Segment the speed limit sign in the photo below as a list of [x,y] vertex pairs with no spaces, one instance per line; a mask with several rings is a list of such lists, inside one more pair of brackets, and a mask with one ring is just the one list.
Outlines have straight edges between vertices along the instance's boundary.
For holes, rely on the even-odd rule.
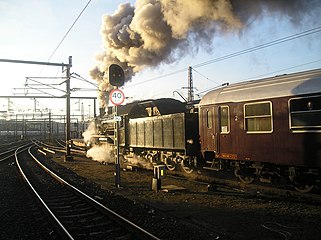
[[125,98],[124,93],[119,89],[115,89],[110,92],[109,98],[112,104],[117,106],[122,104],[124,102]]

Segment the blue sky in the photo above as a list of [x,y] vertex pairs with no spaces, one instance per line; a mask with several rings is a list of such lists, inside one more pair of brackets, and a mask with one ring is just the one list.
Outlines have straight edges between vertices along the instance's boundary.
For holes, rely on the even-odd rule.
[[[200,45],[198,52],[191,52],[170,64],[162,64],[152,69],[146,69],[136,74],[131,81],[124,86],[123,91],[130,100],[166,97],[173,97],[173,92],[178,91],[186,96],[186,90],[181,88],[187,86],[187,66],[193,66],[233,53],[310,29],[321,26],[321,16],[304,18],[300,24],[294,24],[285,17],[267,15],[254,21],[247,27],[240,32],[232,32],[213,36],[211,48],[204,48]],[[34,61],[47,61],[60,41],[89,0],[28,0],[0,0],[0,59],[14,59]],[[233,83],[265,74],[273,73],[272,75],[301,71],[321,67],[321,32],[320,32],[233,58],[196,68],[197,72],[193,72],[195,92],[201,93],[220,84],[227,82]],[[68,62],[68,56],[73,56],[73,66],[70,70],[91,81],[88,71],[95,66],[95,56],[103,51],[100,31],[103,14],[112,14],[123,1],[105,0],[92,0],[89,5],[56,52],[50,60],[52,62]],[[0,75],[2,84],[0,90],[0,95],[10,95],[24,93],[23,88],[27,77],[43,77],[61,76],[61,69],[56,67],[47,67],[32,65],[0,63],[1,71]],[[56,99],[56,104],[40,101],[42,106],[46,106],[57,110],[64,109],[64,102]],[[72,79],[71,88],[92,88],[94,87],[78,80]],[[72,96],[96,96],[95,91],[81,91],[72,93]],[[151,79],[186,68],[186,71],[155,80]],[[24,103],[15,103],[23,108],[28,104],[28,108],[32,108],[33,102],[24,99]],[[274,73],[279,70],[290,68],[303,64],[307,65]],[[91,103],[85,102],[86,111],[89,111]],[[77,103],[73,101],[72,105],[77,112]],[[0,106],[7,105],[3,99]],[[57,82],[51,79],[49,83]],[[134,5],[136,1],[129,1]],[[174,96],[179,99],[178,95]]]

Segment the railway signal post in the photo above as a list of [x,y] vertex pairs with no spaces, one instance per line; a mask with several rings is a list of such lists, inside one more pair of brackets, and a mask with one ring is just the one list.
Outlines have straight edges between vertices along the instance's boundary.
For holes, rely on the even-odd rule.
[[119,125],[118,108],[117,106],[122,104],[123,103],[125,98],[123,93],[118,87],[122,86],[124,83],[124,71],[119,65],[113,64],[109,66],[109,83],[113,86],[115,86],[115,89],[110,92],[109,98],[111,102],[115,105],[114,110],[114,118],[115,122],[114,129],[114,144],[116,153],[115,156],[115,185],[118,189],[120,186],[120,169],[119,148]]

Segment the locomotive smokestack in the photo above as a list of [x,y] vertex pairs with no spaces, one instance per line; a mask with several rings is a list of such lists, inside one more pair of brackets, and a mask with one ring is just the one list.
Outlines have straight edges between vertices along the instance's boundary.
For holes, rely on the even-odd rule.
[[106,113],[106,112],[105,108],[101,108],[103,107],[99,108],[99,111],[100,115],[99,113],[100,117],[103,117]]
[[[147,67],[155,67],[162,63],[170,63],[187,54],[196,53],[201,46],[212,50],[212,41],[215,35],[233,31],[240,32],[252,22],[264,16],[271,15],[288,19],[295,24],[299,24],[305,15],[315,15],[317,18],[320,7],[319,0],[246,0],[242,1],[236,0],[137,0],[135,7],[128,3],[119,5],[118,9],[113,14],[103,16],[101,32],[105,52],[97,56],[98,64],[89,74],[98,81],[100,91],[109,91],[111,87],[107,78],[109,65],[114,63],[120,65],[125,71],[125,81],[129,81],[139,71]],[[103,105],[105,100],[101,98]]]

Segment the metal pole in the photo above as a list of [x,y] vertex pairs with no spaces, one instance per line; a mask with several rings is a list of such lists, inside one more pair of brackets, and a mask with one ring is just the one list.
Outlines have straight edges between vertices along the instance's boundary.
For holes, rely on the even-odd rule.
[[96,118],[96,99],[94,99],[94,118]]
[[65,66],[70,68],[71,67],[71,63],[69,61],[69,64],[59,63],[42,62],[34,61],[19,60],[7,59],[0,59],[0,62],[14,63],[29,64],[41,65],[58,66]]
[[17,135],[17,115],[16,113],[15,126],[15,135],[14,133],[16,139]]
[[22,117],[23,115],[22,124],[21,134],[20,138],[23,138],[25,133],[25,119],[23,114]]
[[81,106],[81,115],[82,129],[82,134],[84,131],[84,106],[82,101]]
[[49,123],[48,125],[49,131],[49,142],[53,141],[52,140],[52,126],[50,125],[52,125],[51,121],[52,123],[51,118],[51,110],[49,110],[49,121],[48,119]]
[[188,72],[188,102],[191,103],[194,101],[194,92],[192,71],[192,67],[190,66],[189,65]]
[[[115,178],[115,186],[118,188],[120,188],[120,167],[119,150],[119,120],[118,122],[116,118],[118,115],[118,107],[116,106],[114,107],[115,111],[115,119],[114,136],[115,154],[115,174],[114,172]],[[118,88],[117,86],[116,89]]]
[[71,154],[71,147],[70,128],[70,76],[70,68],[72,65],[72,56],[69,56],[69,65],[67,66],[66,75],[67,79],[66,77],[66,150],[65,161],[71,161],[73,158]]
[[77,138],[80,138],[82,136],[79,136],[79,122],[77,117],[76,120],[76,124],[77,122],[76,127],[76,132]]

